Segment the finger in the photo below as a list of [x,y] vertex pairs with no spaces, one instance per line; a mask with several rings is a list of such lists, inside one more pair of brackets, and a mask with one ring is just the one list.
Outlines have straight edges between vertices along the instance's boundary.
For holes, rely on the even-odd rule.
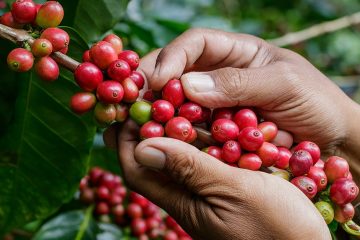
[[284,101],[282,98],[288,96],[288,92],[291,87],[292,81],[284,81],[284,75],[288,73],[282,71],[287,71],[282,62],[276,62],[263,67],[242,69],[236,68],[223,68],[209,72],[193,72],[185,74],[180,78],[187,98],[206,107],[212,108],[238,106],[245,106],[264,107],[272,105],[276,105],[277,101]]
[[203,29],[191,29],[180,36],[163,49],[161,51],[157,59],[156,65],[149,81],[151,88],[155,90],[160,90],[168,80],[175,78],[180,78],[184,71],[188,69],[194,69],[199,70],[204,69],[209,70],[209,68],[214,69],[227,66],[232,67],[259,67],[268,64],[275,56],[274,47],[259,38],[244,34],[229,33],[217,30]]
[[111,149],[117,149],[118,144],[117,143],[117,137],[118,133],[119,125],[120,124],[117,123],[113,124],[104,131],[103,135],[103,139],[105,146]]
[[151,76],[153,72],[154,67],[155,69],[156,60],[161,50],[162,49],[158,49],[151,52],[140,59],[139,67],[137,69],[138,72],[142,73],[145,78],[145,82],[144,89],[147,89],[148,87],[148,81],[147,81]]

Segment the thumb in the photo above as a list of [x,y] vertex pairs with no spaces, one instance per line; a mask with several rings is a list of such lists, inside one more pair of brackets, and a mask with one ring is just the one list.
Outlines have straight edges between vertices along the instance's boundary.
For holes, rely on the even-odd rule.
[[289,92],[291,81],[284,80],[287,76],[286,69],[280,61],[272,64],[257,68],[244,68],[244,69],[228,67],[208,72],[192,72],[185,74],[180,78],[187,98],[204,106],[211,108],[238,106],[251,106],[260,107],[271,103],[275,100]]

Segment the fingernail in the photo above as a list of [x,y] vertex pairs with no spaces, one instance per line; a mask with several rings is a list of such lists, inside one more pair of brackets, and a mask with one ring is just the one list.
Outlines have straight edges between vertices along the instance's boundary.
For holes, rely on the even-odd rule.
[[192,91],[197,92],[207,92],[214,91],[215,89],[215,83],[213,79],[210,75],[204,73],[198,72],[192,72],[186,74],[182,76],[181,80],[186,83],[188,88],[191,88]]
[[164,168],[165,163],[166,159],[166,155],[161,151],[157,149],[150,147],[145,147],[139,153],[136,159],[138,163],[144,166],[151,168],[160,169]]

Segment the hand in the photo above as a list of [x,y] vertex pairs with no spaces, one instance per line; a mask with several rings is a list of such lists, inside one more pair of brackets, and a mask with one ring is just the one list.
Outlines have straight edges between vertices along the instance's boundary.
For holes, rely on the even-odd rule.
[[[118,151],[125,179],[129,187],[148,198],[166,211],[177,220],[180,225],[195,239],[217,240],[224,239],[331,239],[325,222],[312,203],[303,193],[288,182],[278,177],[268,174],[231,167],[187,144],[178,140],[167,138],[153,138],[137,143],[138,128],[134,122],[129,121],[120,129],[118,137]],[[114,140],[115,127],[111,127],[105,134],[106,142]]]

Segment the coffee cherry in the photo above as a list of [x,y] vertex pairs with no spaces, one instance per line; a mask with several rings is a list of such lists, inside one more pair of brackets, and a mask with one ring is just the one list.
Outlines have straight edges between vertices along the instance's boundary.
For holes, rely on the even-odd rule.
[[235,109],[231,107],[223,107],[225,108],[220,108],[214,109],[212,116],[212,120],[213,122],[219,119],[225,119],[232,120],[235,112]]
[[178,236],[177,235],[174,231],[170,230],[168,230],[165,234],[163,240],[178,240]]
[[185,142],[190,143],[194,142],[197,138],[197,133],[196,129],[192,128],[191,131],[190,135],[185,141]]
[[222,149],[221,159],[222,159],[226,162],[230,163],[234,163],[238,161],[240,158],[241,153],[241,149],[239,143],[235,141],[231,140],[230,140],[226,142],[225,142]]
[[86,176],[82,178],[79,185],[79,190],[81,190],[81,191],[89,186],[89,176]]
[[[155,216],[155,215],[160,213],[159,207],[154,204],[153,203],[149,201],[149,202],[146,208],[143,209],[143,212],[146,217],[151,217],[156,219]],[[161,217],[160,218],[161,220]]]
[[0,18],[0,24],[6,25],[6,26],[14,28],[19,29],[23,28],[23,24],[17,23],[14,19],[11,13],[12,12],[7,12],[3,14]]
[[318,167],[319,168],[324,169],[325,163],[323,160],[319,159],[314,165],[314,167]]
[[185,100],[185,95],[180,80],[176,79],[171,79],[173,80],[168,81],[162,90],[162,97],[163,99],[168,101],[176,108],[180,107],[184,102]]
[[164,129],[162,125],[154,121],[150,121],[146,123],[140,128],[140,138],[143,140],[150,138],[157,137],[163,137],[164,135]]
[[82,62],[92,62],[90,55],[90,50],[86,50],[83,55],[82,58]]
[[125,213],[125,209],[123,205],[122,204],[118,204],[111,209],[112,214],[116,217],[122,217]]
[[140,218],[142,217],[142,209],[140,205],[136,203],[130,203],[127,208],[127,213],[129,217],[133,219]]
[[135,102],[139,95],[139,90],[137,86],[130,78],[126,78],[126,79],[122,81],[121,85],[123,86],[124,93],[123,100],[124,102],[131,103]]
[[95,195],[94,191],[90,188],[87,187],[83,189],[80,193],[80,201],[84,203],[85,204],[92,204],[95,200]]
[[144,86],[145,81],[143,75],[140,73],[136,71],[132,71],[129,77],[132,81],[133,80],[136,85],[137,85],[138,89],[142,89]]
[[324,219],[327,225],[333,221],[334,217],[334,210],[332,206],[328,203],[324,201],[320,201],[316,203],[315,202],[315,206],[320,213]]
[[211,127],[211,133],[213,138],[217,141],[223,143],[229,140],[236,140],[238,137],[239,133],[239,129],[237,125],[232,121],[227,119],[219,119],[215,121],[214,121]]
[[262,161],[262,165],[266,167],[269,167],[273,165],[278,161],[279,157],[279,152],[278,148],[274,145],[270,143],[266,142],[264,142],[261,146],[256,152]]
[[56,52],[61,50],[69,46],[70,40],[69,36],[64,30],[57,28],[48,28],[44,30],[40,37],[40,38],[44,38],[50,41],[53,47],[53,51]]
[[310,153],[311,156],[313,160],[313,164],[315,164],[318,160],[320,157],[320,150],[318,146],[314,143],[309,141],[302,141],[304,142],[300,142],[294,149],[294,151],[300,150],[304,150]]
[[344,178],[348,175],[349,169],[349,165],[346,160],[340,157],[336,156],[330,156],[325,163],[324,168],[324,170],[328,179],[329,183],[331,183],[340,178]]
[[123,98],[124,94],[124,90],[122,86],[119,82],[113,81],[104,81],[99,84],[96,91],[96,95],[99,101],[100,101],[107,104],[111,104],[120,103]]
[[18,48],[14,49],[8,54],[7,59],[7,63],[9,67],[12,71],[20,72],[24,72],[29,71],[32,67],[34,62],[34,58],[32,54],[28,51],[22,48]]
[[98,202],[96,206],[95,211],[97,215],[101,215],[108,214],[110,211],[109,207],[106,202]]
[[129,198],[130,196],[130,201],[139,205],[144,209],[145,208],[149,205],[149,200],[146,199],[146,198],[139,194],[135,192],[131,192]]
[[84,91],[92,91],[96,89],[97,89],[98,85],[103,81],[103,75],[101,71],[98,67],[91,63],[87,62],[80,64],[76,69],[74,73],[74,76],[77,83]]
[[196,122],[200,120],[201,120],[202,114],[202,109],[200,105],[193,102],[188,102],[186,103],[185,103],[180,106],[178,115],[187,119],[192,123]]
[[143,219],[140,218],[132,220],[131,225],[131,230],[133,235],[135,236],[139,236],[145,233],[147,229],[146,227],[146,223]]
[[317,186],[317,188],[319,192],[325,189],[327,185],[327,178],[325,173],[322,169],[312,166],[311,166],[307,176],[312,179],[313,179]]
[[110,43],[104,41],[100,41],[92,46],[90,50],[90,56],[94,64],[97,65],[100,69],[105,70],[115,61],[118,60],[117,55],[115,50]]
[[271,143],[272,143],[276,146],[280,147],[284,147],[290,149],[292,147],[293,143],[293,136],[288,132],[282,130],[278,130],[277,133],[277,134],[274,139],[273,139]]
[[[108,203],[113,206],[120,206],[124,207],[120,204],[123,202],[123,198],[119,195],[113,194],[111,194],[109,198]],[[123,212],[125,211],[124,209]]]
[[336,205],[335,209],[335,213],[334,217],[336,221],[340,223],[344,223],[351,220],[354,216],[355,214],[355,210],[352,204],[350,203],[348,203],[342,206]]
[[202,149],[202,151],[222,161],[221,156],[222,152],[221,148],[220,148],[216,146],[209,146],[209,147]]
[[107,72],[110,78],[117,81],[122,82],[122,81],[130,76],[131,71],[130,67],[126,61],[122,60],[114,60],[109,66],[107,70]]
[[133,119],[138,125],[142,125],[147,122],[151,120],[151,105],[148,103],[144,101],[137,101],[139,102],[135,102],[130,108],[130,111],[129,111],[131,119]]
[[113,190],[113,194],[115,194],[121,196],[122,198],[126,198],[125,197],[127,193],[127,191],[125,187],[123,186],[119,186],[117,187]]
[[246,153],[241,156],[239,162],[238,161],[238,166],[241,168],[255,171],[259,170],[262,164],[262,162],[259,156],[253,153]]
[[264,141],[269,142],[273,141],[277,135],[278,129],[275,123],[271,122],[263,122],[258,125],[258,129],[262,132],[264,137]]
[[153,90],[150,89],[150,90],[145,91],[143,95],[143,99],[146,101],[153,103],[155,100],[156,102],[156,98]]
[[150,218],[146,219],[146,221],[147,229],[150,230],[158,228],[160,224],[158,220],[154,218]]
[[114,34],[110,34],[106,36],[105,36],[103,40],[104,41],[109,42],[111,44],[114,49],[116,53],[117,54],[118,54],[122,51],[123,47],[123,44],[121,38]]
[[330,191],[330,197],[333,202],[339,205],[344,205],[351,202],[357,197],[359,190],[358,186],[353,181],[346,178],[340,178],[335,180],[331,186]]
[[95,107],[94,112],[94,116],[97,121],[101,126],[105,126],[108,125],[114,121],[116,116],[116,110],[113,104],[106,104],[99,102],[98,102]]
[[35,20],[37,12],[35,3],[31,0],[16,0],[12,5],[11,13],[15,21],[21,24],[29,24],[33,22]]
[[201,107],[201,116],[199,120],[193,123],[199,123],[197,124],[206,123],[210,122],[211,118],[211,111],[210,109],[205,107]]
[[68,46],[64,48],[58,51],[58,52],[63,54],[67,54],[69,48],[68,47]]
[[351,172],[349,172],[346,178],[350,180],[354,180],[353,179]]
[[289,161],[292,155],[292,154],[287,148],[283,147],[278,147],[279,153],[279,157],[277,161],[275,163],[275,167],[282,169],[285,169],[289,167]]
[[279,169],[271,173],[272,175],[282,178],[287,181],[290,181],[290,173],[286,170]]
[[128,117],[129,113],[129,109],[127,105],[121,103],[119,104],[115,104],[116,112],[116,116],[115,120],[118,122],[124,122]]
[[105,200],[109,199],[110,195],[110,192],[108,188],[104,186],[100,186],[97,190],[96,192],[97,196],[98,199]]
[[312,160],[310,153],[304,150],[299,150],[294,152],[289,161],[289,166],[291,171],[294,176],[300,176],[308,173],[310,169],[311,166],[313,165]]
[[52,49],[52,45],[50,41],[46,39],[36,39],[33,43],[31,47],[32,52],[35,57],[43,57],[48,56],[52,53],[53,47]]
[[189,141],[190,136],[191,138],[191,133],[193,128],[190,122],[186,119],[182,117],[174,117],[166,123],[165,128],[165,132],[168,137],[177,139],[185,142]]
[[70,107],[72,111],[78,114],[82,114],[87,112],[91,110],[95,105],[97,100],[94,94],[86,92],[79,92],[81,93],[76,93],[76,94],[72,96],[70,103]]
[[59,76],[60,73],[59,68],[56,62],[50,57],[41,57],[35,64],[35,70],[38,75],[42,80],[51,82],[57,80]]
[[292,179],[291,182],[293,184],[297,187],[310,199],[311,199],[316,195],[317,191],[317,187],[315,182],[310,178],[304,176],[300,176]]
[[131,68],[133,70],[134,70],[139,66],[139,62],[140,60],[138,54],[136,52],[129,50],[125,50],[121,52],[120,52],[118,56],[118,59],[121,59],[127,62]]
[[250,109],[242,109],[235,113],[234,117],[233,115],[233,120],[238,126],[240,131],[245,128],[248,127],[252,127],[256,128],[258,124],[257,125],[258,120],[256,114]]
[[112,173],[108,172],[104,172],[101,177],[100,177],[98,182],[100,186],[104,186],[108,188],[109,189],[113,189],[115,186],[115,177]]
[[37,13],[35,23],[39,26],[43,28],[56,27],[60,24],[64,16],[64,11],[62,6],[59,2],[55,1],[47,1],[40,7]]
[[151,110],[152,118],[156,121],[161,123],[165,123],[170,120],[174,116],[175,110],[173,106],[169,101],[163,100],[156,100],[152,105]]
[[102,168],[97,167],[94,167],[90,170],[89,175],[90,179],[89,177],[90,182],[94,185],[97,185],[98,181],[103,174],[104,174],[104,170],[100,169]]
[[262,133],[259,129],[252,127],[246,127],[240,131],[238,138],[238,140],[242,148],[248,151],[255,151],[261,147],[264,142],[264,138]]

